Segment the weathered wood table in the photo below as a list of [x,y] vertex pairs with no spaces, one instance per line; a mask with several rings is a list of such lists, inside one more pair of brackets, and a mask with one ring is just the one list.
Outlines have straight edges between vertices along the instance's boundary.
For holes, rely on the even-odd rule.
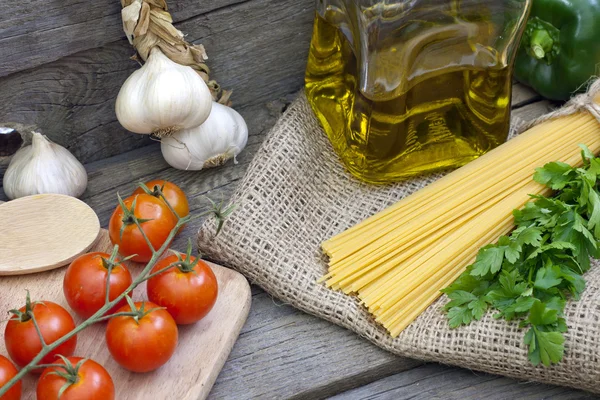
[[[393,356],[346,330],[312,316],[303,313],[272,298],[258,287],[254,287],[252,307],[245,327],[211,393],[211,399],[300,398],[314,399],[332,396],[342,399],[387,398],[524,399],[568,399],[599,398],[590,394],[561,387],[522,382],[497,376]],[[135,188],[137,182],[157,178],[169,179],[181,186],[189,194],[192,213],[206,205],[205,194],[214,199],[229,198],[268,129],[285,106],[285,99],[262,107],[255,107],[243,113],[250,123],[252,134],[249,147],[239,158],[239,165],[231,163],[221,168],[195,172],[178,171],[169,167],[161,157],[159,146],[155,144],[86,165],[90,179],[87,192],[83,198],[99,215],[102,226],[106,226],[115,205],[116,193],[127,194]],[[548,111],[552,104],[539,100],[533,93],[519,85],[515,85],[513,116],[529,119]],[[186,238],[194,236],[200,222],[196,221],[187,225],[173,246],[184,250]]]
[[[206,205],[205,194],[216,200],[229,198],[267,132],[301,87],[315,0],[168,0],[177,26],[188,34],[188,40],[205,44],[210,57],[210,65],[223,86],[234,88],[234,103],[248,121],[251,134],[248,146],[239,158],[239,164],[198,172],[184,172],[171,169],[162,159],[158,145],[139,135],[127,133],[119,126],[114,114],[114,100],[121,84],[136,67],[128,58],[133,53],[121,31],[120,8],[118,0],[77,1],[3,0],[0,8],[0,120],[35,124],[55,141],[67,147],[85,164],[89,174],[89,185],[83,199],[92,206],[105,227],[115,206],[116,193],[129,194],[138,182],[155,178],[168,179],[181,186],[189,195],[193,213]],[[253,287],[253,302],[248,320],[211,393],[213,399],[286,398],[318,399],[333,396],[342,399],[380,398],[385,399],[591,399],[600,397],[567,388],[523,382],[497,376],[393,356],[346,330],[299,311],[272,298],[258,287]],[[547,112],[554,106],[520,85],[515,85],[512,115],[527,120]],[[200,221],[188,224],[173,246],[182,250],[188,237],[194,237]],[[8,161],[0,159],[0,178]],[[0,189],[0,201],[6,199]]]

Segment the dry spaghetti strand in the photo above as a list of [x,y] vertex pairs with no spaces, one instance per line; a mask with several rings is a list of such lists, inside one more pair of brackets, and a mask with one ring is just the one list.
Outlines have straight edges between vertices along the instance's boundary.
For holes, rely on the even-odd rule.
[[483,156],[323,243],[322,248],[330,258],[328,273],[321,279],[327,286],[348,294],[355,294],[380,323],[394,336],[398,335],[431,304],[440,296],[440,290],[452,283],[475,258],[479,248],[494,241],[514,228],[512,210],[522,207],[529,199],[529,194],[548,194],[548,188],[531,180],[535,169],[549,162],[559,160],[574,166],[581,161],[578,143],[584,143],[595,153],[600,152],[600,125],[589,113],[577,113],[543,123],[491,151]]

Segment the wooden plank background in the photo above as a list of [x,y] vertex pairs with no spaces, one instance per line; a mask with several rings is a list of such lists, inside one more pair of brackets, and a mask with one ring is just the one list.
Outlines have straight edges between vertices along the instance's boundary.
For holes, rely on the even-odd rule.
[[[0,0],[0,120],[35,124],[55,141],[67,147],[85,163],[89,176],[89,186],[83,198],[98,213],[103,227],[114,209],[116,192],[126,195],[134,189],[136,182],[161,177],[184,187],[190,198],[192,212],[198,212],[206,203],[205,194],[214,199],[229,199],[268,130],[301,87],[314,10],[314,0],[168,0],[177,28],[188,34],[188,40],[206,45],[215,77],[226,87],[234,89],[234,105],[246,117],[250,130],[249,142],[237,165],[230,163],[221,168],[195,172],[183,172],[169,168],[161,157],[159,147],[143,137],[125,132],[114,117],[114,100],[122,83],[137,66],[128,58],[134,53],[122,34],[119,0]],[[396,357],[378,348],[349,331],[280,303],[257,287],[253,287],[253,303],[248,321],[210,396],[216,399],[285,398],[305,398],[318,399],[344,392],[341,398],[480,398],[499,399],[514,398],[591,399],[595,396],[565,388],[519,382],[510,379]],[[553,105],[521,85],[516,85],[513,96],[514,116],[527,120],[548,112]],[[178,249],[184,249],[186,238],[195,236],[200,220],[187,225],[173,246]],[[0,187],[0,201],[6,199]]]
[[[133,52],[122,31],[119,0],[96,0],[92,1],[68,0],[57,1],[39,0],[1,0],[0,6],[0,122],[34,124],[54,141],[66,147],[85,164],[150,144],[146,136],[129,134],[118,124],[114,111],[114,102],[122,84],[138,65],[129,59]],[[223,86],[234,90],[233,105],[247,118],[257,106],[301,89],[314,11],[314,0],[170,0],[169,5],[177,27],[186,34],[189,41],[206,45],[212,74]]]

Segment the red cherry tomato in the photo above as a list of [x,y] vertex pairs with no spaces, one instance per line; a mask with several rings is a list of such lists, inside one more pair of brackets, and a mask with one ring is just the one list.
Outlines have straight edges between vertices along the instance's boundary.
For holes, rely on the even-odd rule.
[[[148,372],[156,369],[165,364],[174,353],[178,340],[178,331],[176,323],[167,311],[150,302],[136,302],[135,305],[140,315],[137,322],[132,316],[118,316],[110,319],[106,331],[106,342],[109,351],[118,364],[127,369],[134,372]],[[128,305],[121,308],[118,312],[132,312],[131,307]]]
[[[68,357],[69,365],[66,367],[49,367],[44,370],[37,384],[36,390],[37,400],[71,400],[113,400],[115,397],[115,389],[113,381],[111,377],[104,367],[91,359],[86,360],[77,368],[79,362],[84,359],[80,357]],[[55,373],[68,374],[75,382],[68,386],[59,397],[59,393],[61,389],[68,381],[63,377]],[[53,363],[65,365],[64,360],[58,359]]]
[[[148,238],[155,250],[159,249],[165,242],[177,223],[177,219],[164,202],[148,194],[139,194],[128,198],[123,201],[128,211],[126,213],[119,204],[112,215],[109,224],[109,235],[113,244],[118,244],[120,255],[127,256],[136,255],[132,260],[138,262],[146,262],[150,260],[152,253],[145,240],[140,230],[128,214],[133,213],[138,220],[147,220],[140,223],[142,229]],[[132,207],[135,200],[135,209]]]
[[[152,180],[145,183],[146,186],[152,191],[152,195],[164,201],[164,199],[159,195],[159,189],[163,195],[179,217],[186,217],[189,213],[189,204],[186,196],[180,187],[171,182],[163,180]],[[133,195],[146,193],[141,187],[133,191]]]
[[[17,375],[18,371],[14,365],[4,356],[0,355],[0,389],[10,380]],[[19,381],[11,387],[4,395],[0,396],[0,400],[20,400],[22,391],[22,383],[23,382]]]
[[[104,306],[105,302],[106,285],[110,255],[106,253],[95,252],[82,255],[74,260],[66,270],[63,283],[63,292],[70,307],[81,317],[87,319]],[[113,300],[130,286],[132,279],[130,272],[124,265],[115,260],[116,265],[112,267],[110,277],[109,300]],[[119,308],[126,304],[125,298],[107,313],[113,313]]]
[[[185,255],[181,257],[185,262],[168,270],[148,280],[147,285],[147,293],[149,300],[167,309],[178,324],[191,324],[197,322],[209,313],[216,301],[218,293],[218,285],[217,280],[209,265],[202,260],[198,260],[194,257],[188,259]],[[171,255],[158,262],[151,273],[156,272],[179,260],[176,255]]]
[[[28,365],[42,349],[42,345],[32,319],[27,314],[28,307],[32,311],[45,342],[51,344],[75,328],[75,323],[72,317],[64,308],[57,304],[49,301],[43,301],[26,305],[19,310],[22,316],[13,316],[6,325],[4,336],[6,348],[13,361],[21,367]],[[77,336],[73,337],[63,343],[43,358],[41,363],[46,364],[54,362],[57,355],[71,356],[76,348]],[[41,373],[39,369],[33,372]]]

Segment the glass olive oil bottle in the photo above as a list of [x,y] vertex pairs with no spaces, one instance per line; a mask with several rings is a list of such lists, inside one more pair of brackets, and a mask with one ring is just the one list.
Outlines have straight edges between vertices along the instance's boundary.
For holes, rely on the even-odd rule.
[[511,95],[511,74],[515,51],[529,8],[529,0],[499,0],[469,1],[447,0],[377,1],[347,0],[319,0],[306,73],[306,95],[338,155],[351,173],[364,181],[381,183],[400,180],[423,172],[461,166],[505,141],[509,130]]

